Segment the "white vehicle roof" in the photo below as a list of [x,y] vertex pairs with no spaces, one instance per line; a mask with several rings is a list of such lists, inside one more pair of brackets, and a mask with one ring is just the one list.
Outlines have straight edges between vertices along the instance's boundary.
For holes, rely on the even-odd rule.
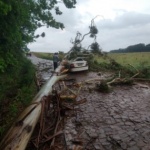
[[85,60],[84,59],[87,57],[78,57],[73,60],[75,61],[79,59]]

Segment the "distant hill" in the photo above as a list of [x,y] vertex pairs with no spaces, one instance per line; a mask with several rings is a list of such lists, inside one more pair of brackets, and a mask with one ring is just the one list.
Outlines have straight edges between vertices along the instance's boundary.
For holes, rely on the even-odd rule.
[[114,50],[111,50],[110,53],[124,53],[137,52],[150,52],[150,44],[144,45],[146,44],[141,43],[139,44],[128,46],[128,47],[123,49],[123,48],[118,49]]

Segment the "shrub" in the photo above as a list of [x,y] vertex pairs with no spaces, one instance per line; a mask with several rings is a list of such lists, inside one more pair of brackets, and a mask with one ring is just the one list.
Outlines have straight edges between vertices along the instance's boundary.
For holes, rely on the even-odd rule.
[[34,81],[35,68],[34,67],[30,61],[23,57],[22,58],[19,64],[15,67],[8,69],[8,71],[4,73],[1,73],[0,78],[1,85],[3,85],[4,86],[0,86],[0,119],[1,117],[0,126],[0,139],[1,139],[3,134],[8,128],[12,123],[16,117],[30,102],[33,98],[36,93],[36,87]]

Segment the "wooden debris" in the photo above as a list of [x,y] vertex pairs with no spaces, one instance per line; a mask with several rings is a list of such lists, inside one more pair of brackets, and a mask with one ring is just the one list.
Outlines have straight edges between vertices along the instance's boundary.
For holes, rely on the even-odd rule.
[[74,105],[77,105],[82,104],[87,102],[87,100],[88,99],[84,98],[80,100],[75,102]]
[[72,150],[84,150],[83,147],[83,146],[78,145],[74,145],[72,148]]
[[75,108],[72,106],[66,105],[68,104],[63,102],[61,105],[63,105],[61,106],[66,108],[64,109],[72,110]]
[[[29,105],[18,118],[14,123],[3,139],[0,144],[0,149],[2,150],[13,149],[24,150],[26,147],[36,125],[39,119],[42,109],[42,103],[38,104],[40,105]],[[61,79],[65,78],[67,76],[65,75],[61,75],[59,76],[53,75],[40,90],[35,97],[34,96],[33,102],[41,102],[44,96],[48,96],[52,91],[52,89],[53,85]],[[23,121],[19,126],[15,124],[19,121],[22,120],[23,118]],[[56,70],[58,73],[61,68],[61,66],[59,66]],[[26,127],[30,127],[30,130],[26,130],[29,129]],[[26,116],[25,118],[23,117]],[[27,114],[29,115],[26,115]]]
[[82,145],[83,143],[82,139],[78,138],[73,138],[75,139],[71,140],[72,143],[76,145]]
[[63,100],[72,100],[73,101],[76,97],[77,96],[73,94],[71,95],[66,96],[68,95],[60,95],[60,99]]

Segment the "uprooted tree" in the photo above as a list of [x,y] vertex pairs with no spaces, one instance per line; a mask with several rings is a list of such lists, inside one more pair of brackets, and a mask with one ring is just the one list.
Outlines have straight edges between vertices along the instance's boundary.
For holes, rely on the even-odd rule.
[[[71,59],[76,57],[81,53],[89,53],[88,48],[90,47],[91,48],[91,52],[93,53],[97,52],[95,53],[101,53],[101,50],[99,45],[96,41],[96,35],[98,34],[98,30],[94,22],[94,19],[95,19],[99,16],[96,16],[96,17],[91,20],[91,23],[89,27],[89,32],[83,35],[78,31],[76,34],[76,36],[74,40],[72,39],[70,40],[72,41],[70,41],[73,45],[71,49],[68,53],[69,54],[65,56],[69,59]],[[90,34],[90,38],[94,38],[94,40],[93,42],[90,46],[89,45],[87,49],[84,49],[82,46],[82,42],[88,34],[89,36]]]
[[[3,139],[0,144],[0,149],[10,149],[8,148],[15,149],[21,149],[21,150],[25,149],[28,142],[32,133],[41,113],[42,106],[41,102],[42,102],[43,97],[48,95],[52,92],[52,88],[55,83],[59,80],[65,77],[65,75],[62,75],[61,72],[62,66],[61,66],[56,70],[58,74],[54,74],[47,83],[46,83],[35,97],[32,103],[28,106],[14,123]],[[40,22],[36,21],[37,20],[41,21],[40,20],[40,18],[36,18],[36,16],[43,16],[43,23],[49,24],[47,25],[50,26],[58,28],[63,26],[61,25],[63,24],[57,22],[51,18],[49,21],[51,22],[45,22],[49,20],[45,20],[46,16],[50,15],[50,14],[49,10],[46,14],[42,11],[45,14],[41,14],[35,15],[31,13],[35,18],[32,19],[36,19],[33,22],[34,23],[38,23],[34,25],[32,24],[32,21],[30,22],[26,22],[30,25],[34,26],[34,28],[32,28],[33,31],[37,28],[35,27],[41,26]],[[27,34],[25,39],[28,39],[28,41],[23,41],[25,48],[27,43],[32,41],[34,39],[33,32],[29,36],[28,33],[31,29],[26,29],[26,25],[24,29],[26,31],[22,36],[26,33]],[[34,8],[36,5],[35,12],[38,11],[38,13],[40,13],[40,8],[42,4],[43,0],[42,2],[37,4],[33,2],[29,3],[28,4],[24,3],[25,7],[27,4],[32,7],[30,8]],[[64,1],[64,2],[68,8],[72,8],[75,3],[75,1],[71,1],[71,3],[67,2],[69,1]],[[95,31],[91,30],[93,29],[93,23],[90,28],[90,32],[89,33],[95,34]],[[52,2],[49,4],[53,5],[49,8],[45,7],[43,9],[53,8],[56,2],[52,4]],[[14,9],[10,9],[7,13],[8,13],[10,16],[14,14],[10,12],[13,10],[14,12]],[[17,51],[21,50],[22,47],[18,47]],[[22,23],[20,26],[20,29],[24,23],[24,19]],[[7,41],[7,36],[2,39]],[[75,46],[81,42],[75,42]],[[84,39],[85,35],[84,35],[81,41]],[[40,36],[44,36],[45,35],[44,33]],[[17,30],[18,35],[20,32]],[[13,21],[10,18],[9,21]],[[29,18],[31,17],[27,16],[25,16]],[[56,11],[57,11],[58,14],[58,8]],[[11,40],[10,37],[8,40]],[[16,38],[16,42],[18,42],[17,40]],[[14,4],[15,6],[15,3],[11,3]],[[37,38],[38,36],[34,37]],[[12,42],[8,43],[11,44],[11,43]],[[20,54],[19,52],[18,55]],[[3,67],[2,65],[1,68]]]
[[[34,98],[32,102],[21,114],[14,123],[3,139],[0,144],[0,149],[6,150],[7,149],[21,149],[21,150],[25,149],[31,136],[36,125],[42,112],[43,108],[44,97],[53,94],[53,85],[60,80],[65,78],[66,76],[62,70],[63,64],[56,69],[56,71],[47,82],[40,90]],[[81,34],[77,34],[77,36],[75,40],[74,47],[76,47],[84,38],[86,35],[91,34],[92,36],[97,33],[93,28],[95,28],[92,23],[90,29],[90,32],[82,37],[81,40],[80,39],[79,36]],[[71,90],[68,90],[72,93],[73,97],[72,98],[70,94],[69,97],[70,99],[74,98],[78,95],[81,88],[80,86],[77,91],[78,92],[75,92]],[[56,126],[54,133],[57,135],[57,128]],[[63,100],[65,96],[66,99],[66,95],[61,95],[61,97]],[[54,144],[54,140],[52,140],[52,145]],[[76,49],[72,49],[73,52]],[[43,134],[43,132],[40,132],[40,134]],[[39,141],[39,137],[37,140]],[[66,87],[63,88],[66,89]]]
[[[93,54],[99,54],[99,56],[105,57],[109,62],[109,68],[111,68],[115,70],[115,71],[119,71],[119,75],[117,77],[115,76],[110,79],[106,79],[104,80],[100,78],[100,82],[95,83],[96,87],[94,87],[94,88],[102,92],[106,92],[110,91],[110,86],[113,85],[119,84],[128,85],[132,85],[135,80],[139,80],[138,79],[137,77],[140,75],[140,71],[130,64],[127,65],[135,69],[131,71],[131,75],[123,72],[130,72],[128,68],[123,66],[107,55],[108,54],[102,53],[102,49],[101,49],[99,44],[96,40],[97,34],[98,34],[98,30],[94,22],[94,19],[98,17],[99,15],[97,16],[91,20],[91,24],[89,27],[89,32],[83,35],[79,32],[76,33],[76,36],[74,40],[71,39],[71,42],[73,45],[71,49],[66,56],[70,59],[74,58],[80,55],[84,56],[82,55],[88,56],[86,55],[89,51]],[[89,48],[85,49],[82,46],[82,42],[88,34],[92,38],[94,38],[94,40],[92,44],[87,47]],[[89,66],[91,62],[90,63],[91,59],[93,61],[90,56]],[[81,84],[84,85],[85,81]],[[94,81],[95,79],[91,80]],[[90,47],[90,50],[87,50],[89,49]],[[98,65],[98,64],[99,63],[95,64]],[[134,71],[136,70],[136,72]],[[135,75],[134,73],[135,72]]]

